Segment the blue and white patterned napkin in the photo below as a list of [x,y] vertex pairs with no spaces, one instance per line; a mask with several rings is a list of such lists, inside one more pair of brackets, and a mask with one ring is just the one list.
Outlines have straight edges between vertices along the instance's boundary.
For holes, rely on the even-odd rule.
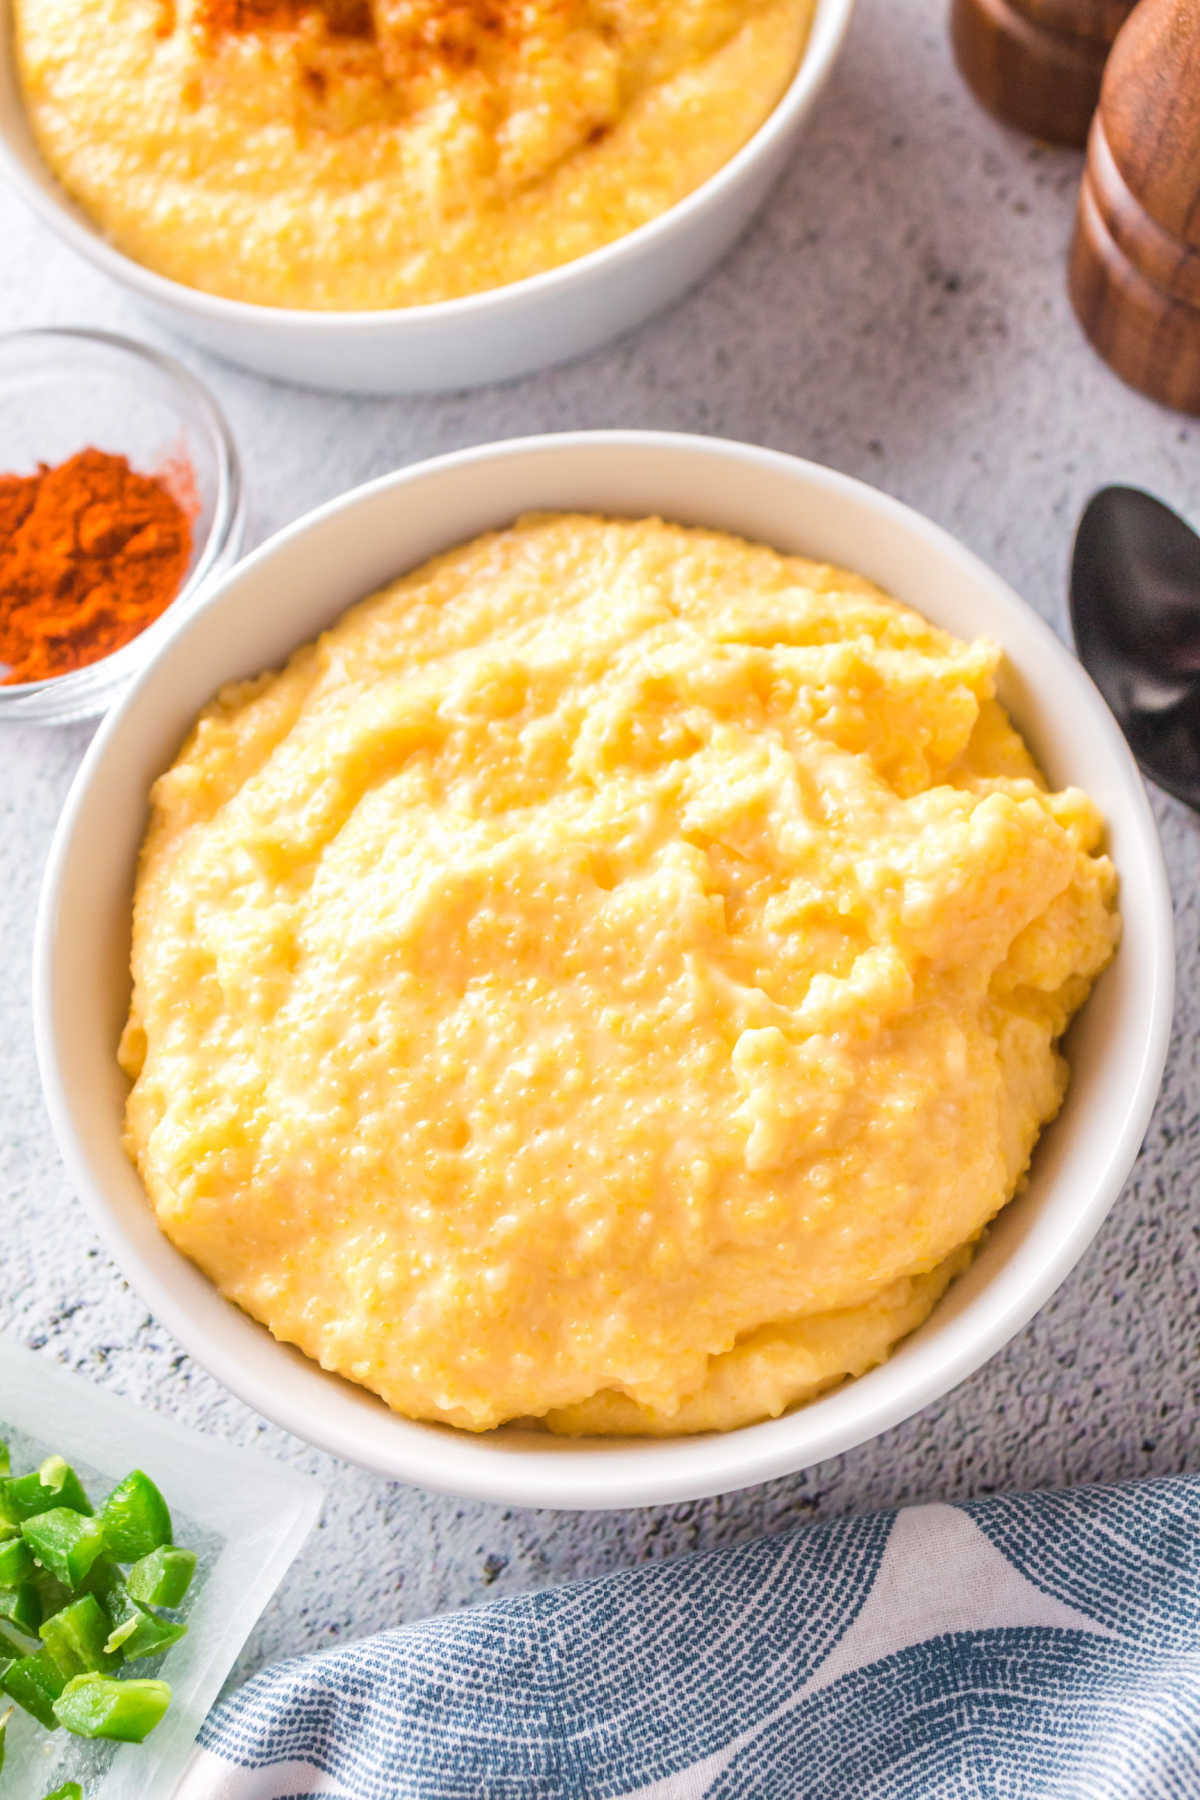
[[1200,1795],[1200,1476],[931,1506],[845,1521],[481,1606],[267,1670],[215,1710],[176,1800],[765,1800],[1197,1800]]

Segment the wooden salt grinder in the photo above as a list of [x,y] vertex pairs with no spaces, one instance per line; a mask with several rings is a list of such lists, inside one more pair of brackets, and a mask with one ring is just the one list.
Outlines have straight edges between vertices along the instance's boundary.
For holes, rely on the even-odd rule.
[[960,70],[981,104],[1006,123],[1046,141],[1083,146],[1099,95],[1102,73],[1111,44],[1135,0],[952,0],[951,39]]
[[1200,0],[1142,0],[1116,39],[1104,76],[1100,104],[1091,130],[1070,258],[1069,289],[1075,312],[1093,344],[1122,378],[1159,401],[1186,412],[1200,413]]

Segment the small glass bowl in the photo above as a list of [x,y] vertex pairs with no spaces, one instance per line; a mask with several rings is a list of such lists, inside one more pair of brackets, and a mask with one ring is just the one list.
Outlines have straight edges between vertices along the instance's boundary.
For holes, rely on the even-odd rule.
[[183,616],[193,608],[202,586],[236,559],[243,538],[244,510],[239,461],[230,429],[215,400],[199,380],[174,358],[114,334],[77,328],[46,328],[0,334],[0,474],[32,474],[39,463],[55,465],[88,445],[127,457],[134,468],[147,474],[184,461],[191,468],[198,510],[193,521],[193,548],[188,572],[178,593],[163,613],[133,640],[108,656],[76,670],[36,682],[0,684],[0,719],[62,723],[101,714]]

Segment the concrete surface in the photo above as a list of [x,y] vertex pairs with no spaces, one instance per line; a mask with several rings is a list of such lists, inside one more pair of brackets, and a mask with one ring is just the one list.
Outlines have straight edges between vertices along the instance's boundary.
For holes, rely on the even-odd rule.
[[[1063,258],[1081,160],[1010,136],[971,103],[950,62],[942,11],[925,0],[862,0],[844,58],[787,178],[739,247],[701,290],[638,334],[582,363],[496,390],[417,401],[340,401],[265,383],[183,350],[228,407],[249,472],[252,541],[346,487],[432,452],[526,431],[623,424],[709,431],[800,452],[887,488],[956,532],[1061,629],[1072,523],[1091,489],[1113,479],[1147,486],[1200,522],[1200,428],[1125,391],[1081,342],[1064,295]],[[89,731],[0,729],[0,930],[6,978],[0,1001],[0,1330],[151,1407],[314,1472],[329,1488],[324,1524],[246,1649],[241,1669],[440,1609],[840,1513],[922,1498],[1180,1470],[1197,1464],[1200,1249],[1192,1177],[1198,1133],[1196,827],[1178,806],[1158,800],[1176,893],[1181,979],[1176,1033],[1165,1091],[1136,1173],[1084,1264],[1021,1337],[945,1401],[865,1448],[803,1475],[715,1501],[623,1514],[541,1514],[460,1503],[395,1486],[310,1451],[233,1400],[177,1349],[100,1249],[61,1169],[43,1111],[31,1040],[28,969],[36,892],[52,826]],[[0,325],[83,321],[159,338],[124,296],[36,225],[14,198],[0,193]]]

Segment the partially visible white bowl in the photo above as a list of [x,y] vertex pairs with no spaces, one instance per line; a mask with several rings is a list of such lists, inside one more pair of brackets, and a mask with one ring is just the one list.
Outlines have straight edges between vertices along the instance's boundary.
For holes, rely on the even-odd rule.
[[58,236],[144,300],[169,328],[181,331],[216,354],[263,373],[313,387],[364,393],[428,392],[505,380],[585,353],[635,326],[681,295],[711,268],[748,224],[786,160],[800,128],[833,67],[855,0],[817,0],[812,29],[802,62],[778,106],[745,146],[709,180],[658,218],[595,252],[541,275],[465,298],[417,307],[370,312],[317,312],[259,306],[212,296],[156,274],[117,250],[66,195],[37,151],[22,102],[13,44],[12,0],[0,0],[0,170]]
[[[157,655],[94,741],[65,807],[47,867],[35,945],[35,1019],[39,1059],[52,1122],[71,1177],[129,1280],[192,1354],[246,1402],[310,1442],[398,1479],[493,1501],[557,1507],[625,1507],[715,1494],[800,1469],[865,1441],[949,1390],[1009,1339],[1067,1276],[1113,1203],[1137,1154],[1161,1080],[1171,1016],[1173,969],[1171,902],[1154,821],[1134,761],[1098,692],[1052,631],[994,575],[945,533],[887,496],[827,469],[746,445],[664,434],[613,432],[518,440],[455,454],[386,477],[331,503],[281,533],[235,569]],[[992,635],[1009,653],[1003,696],[1054,784],[1081,784],[1104,810],[1120,878],[1125,939],[1070,1033],[1071,1086],[1061,1115],[1039,1144],[1027,1189],[1000,1217],[979,1257],[922,1328],[877,1370],[782,1418],[719,1435],[669,1441],[564,1440],[509,1427],[481,1437],[407,1420],[280,1343],[229,1302],[161,1235],[121,1139],[126,1086],[114,1056],[129,997],[130,899],[151,782],[170,762],[195,714],[221,683],[278,663],[356,599],[436,552],[530,509],[576,509],[701,523],[859,569],[951,632]]]

